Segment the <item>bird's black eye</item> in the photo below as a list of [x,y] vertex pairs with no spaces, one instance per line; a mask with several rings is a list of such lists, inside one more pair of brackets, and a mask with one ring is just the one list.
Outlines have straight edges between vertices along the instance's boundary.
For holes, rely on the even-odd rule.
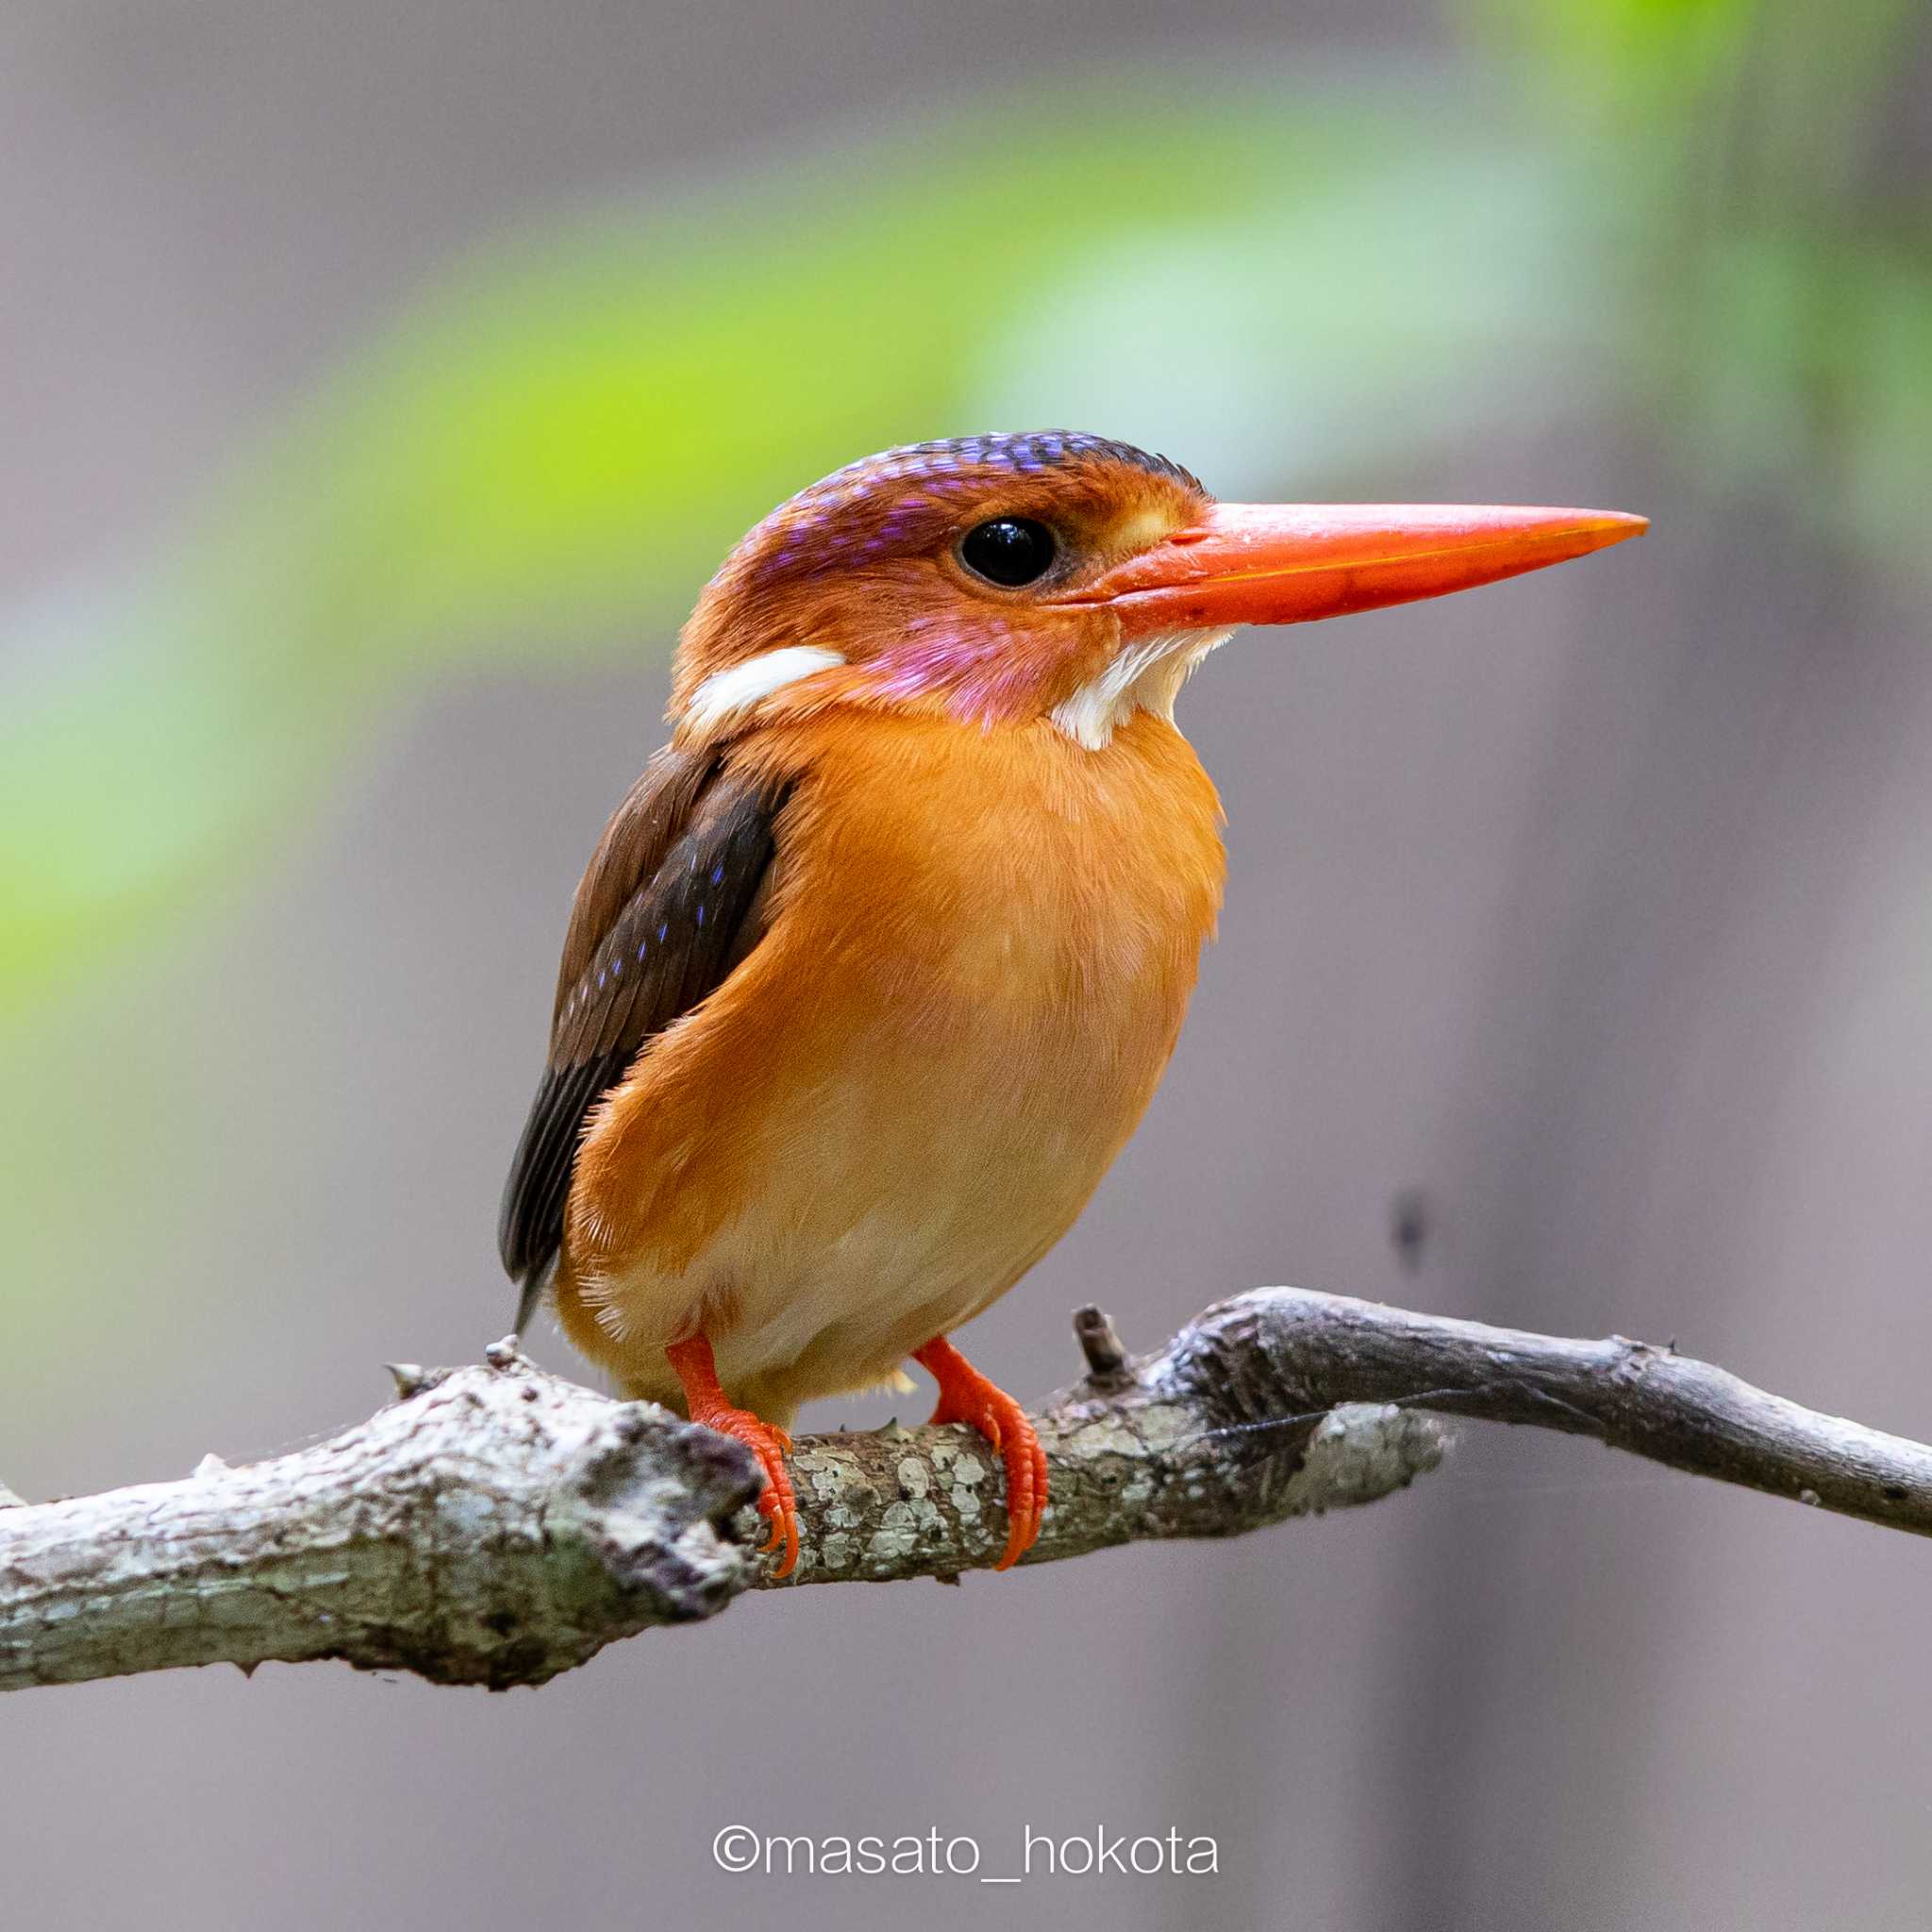
[[1057,545],[1052,532],[1044,525],[1027,518],[1002,517],[990,520],[969,530],[959,543],[959,558],[973,573],[1000,587],[1017,588],[1036,581],[1045,574],[1055,559]]

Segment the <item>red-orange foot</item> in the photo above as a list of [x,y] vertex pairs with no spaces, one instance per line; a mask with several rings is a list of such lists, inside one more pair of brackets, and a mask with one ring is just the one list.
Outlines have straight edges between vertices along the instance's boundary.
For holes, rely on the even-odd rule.
[[787,1432],[727,1402],[718,1380],[712,1348],[703,1332],[666,1348],[665,1355],[683,1386],[691,1420],[744,1442],[758,1458],[766,1480],[758,1507],[771,1522],[771,1533],[761,1549],[768,1553],[784,1546],[783,1559],[772,1573],[774,1578],[786,1577],[795,1567],[800,1550],[795,1494],[782,1457],[793,1446]]
[[940,1394],[930,1424],[963,1423],[978,1430],[1004,1457],[1009,1528],[1006,1548],[994,1569],[1008,1570],[1032,1546],[1040,1534],[1048,1491],[1047,1460],[1032,1424],[1016,1400],[982,1376],[943,1336],[914,1352],[914,1358],[938,1380]]

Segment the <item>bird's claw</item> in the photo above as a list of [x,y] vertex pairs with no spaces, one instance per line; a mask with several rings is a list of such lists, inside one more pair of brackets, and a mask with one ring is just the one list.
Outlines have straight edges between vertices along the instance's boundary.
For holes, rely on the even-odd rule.
[[788,1433],[742,1409],[723,1407],[693,1416],[692,1420],[742,1442],[757,1455],[765,1481],[757,1507],[770,1522],[770,1534],[758,1547],[762,1555],[784,1549],[783,1558],[772,1574],[774,1579],[786,1578],[797,1567],[800,1542],[795,1493],[783,1457],[793,1446]]
[[799,1558],[799,1536],[795,1495],[783,1459],[793,1445],[786,1430],[729,1403],[720,1384],[711,1341],[702,1330],[666,1347],[664,1356],[683,1386],[690,1420],[733,1438],[749,1447],[758,1458],[765,1480],[758,1507],[771,1521],[771,1534],[760,1549],[768,1554],[784,1546],[784,1557],[773,1573],[774,1579],[791,1575]]
[[931,1424],[964,1424],[982,1435],[1004,1463],[1009,1528],[1007,1543],[994,1570],[1008,1570],[1031,1548],[1041,1533],[1048,1488],[1047,1459],[1032,1424],[1018,1402],[954,1355],[958,1367],[949,1364],[941,1378],[939,1401],[929,1421]]

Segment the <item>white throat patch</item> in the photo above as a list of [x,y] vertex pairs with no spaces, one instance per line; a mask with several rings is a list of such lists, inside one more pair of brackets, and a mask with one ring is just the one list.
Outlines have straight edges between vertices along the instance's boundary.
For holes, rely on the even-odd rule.
[[1051,720],[1063,734],[1089,750],[1101,750],[1110,742],[1114,731],[1137,710],[1144,709],[1171,723],[1177,691],[1201,660],[1232,634],[1231,627],[1166,633],[1148,638],[1125,650],[1053,710]]
[[841,666],[847,660],[839,653],[820,646],[793,645],[766,652],[710,675],[698,685],[684,711],[691,724],[706,729],[734,713],[754,705],[789,685],[823,670]]

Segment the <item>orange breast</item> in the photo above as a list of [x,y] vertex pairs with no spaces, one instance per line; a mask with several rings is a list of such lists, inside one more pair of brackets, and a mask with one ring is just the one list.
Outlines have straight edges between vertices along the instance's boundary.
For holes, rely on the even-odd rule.
[[675,1398],[662,1346],[703,1324],[732,1398],[781,1419],[797,1401],[881,1380],[915,1347],[983,1309],[1065,1232],[1141,1116],[1171,1052],[1219,904],[1223,871],[1216,797],[1193,753],[1173,726],[1141,712],[1101,752],[1076,746],[1047,724],[984,730],[941,719],[840,712],[748,735],[738,760],[790,780],[765,937],[718,992],[651,1044],[586,1134],[570,1204],[558,1301],[571,1338],[641,1393]]

